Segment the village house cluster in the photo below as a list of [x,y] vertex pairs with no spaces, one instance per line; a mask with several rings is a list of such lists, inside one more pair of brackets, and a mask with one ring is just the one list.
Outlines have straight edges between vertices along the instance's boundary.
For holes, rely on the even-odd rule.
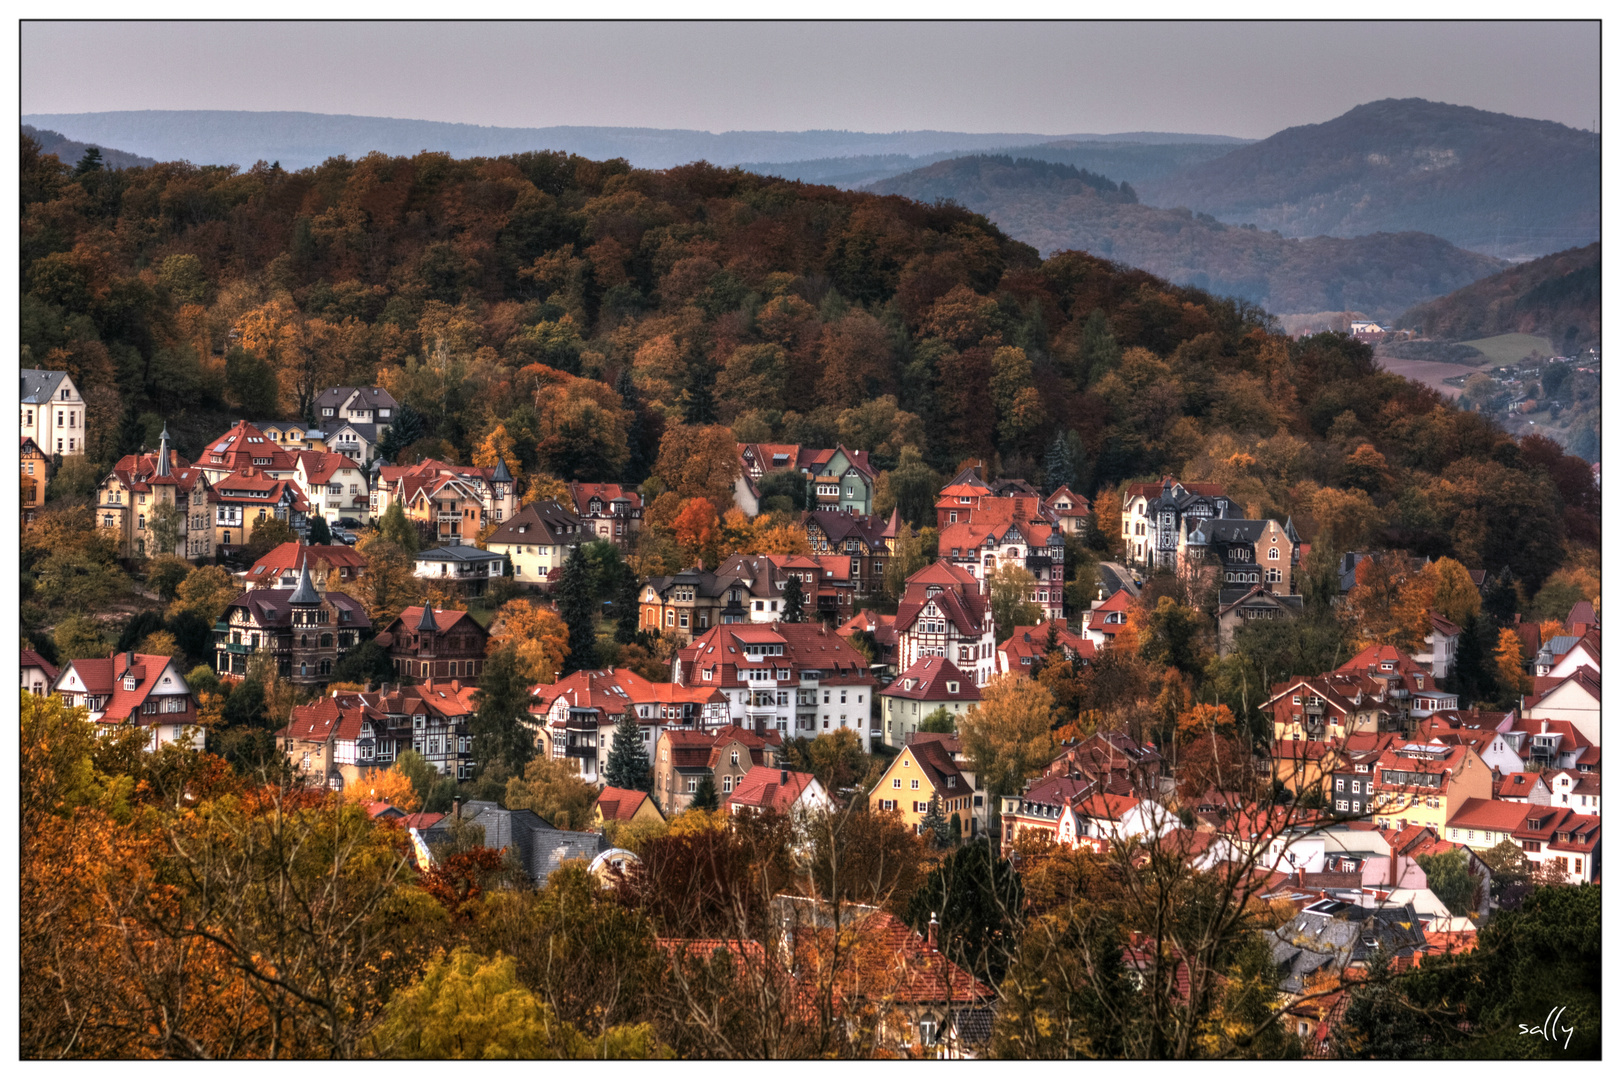
[[[458,800],[449,816],[372,806],[374,816],[402,818],[426,848],[465,818],[514,853],[537,885],[567,859],[588,859],[594,870],[633,857],[608,845],[608,824],[664,821],[712,789],[725,815],[774,811],[801,818],[864,798],[869,811],[896,814],[911,830],[986,842],[1010,857],[1027,834],[1096,853],[1157,844],[1202,869],[1255,858],[1268,900],[1287,902],[1298,914],[1274,935],[1280,992],[1304,1002],[1290,1020],[1311,1046],[1324,1046],[1334,1009],[1305,1001],[1316,976],[1366,967],[1374,945],[1410,959],[1457,946],[1477,925],[1438,901],[1417,858],[1459,850],[1489,883],[1485,852],[1509,843],[1548,881],[1600,881],[1600,636],[1594,607],[1578,603],[1558,635],[1523,626],[1534,690],[1507,712],[1465,710],[1448,686],[1462,630],[1434,612],[1418,652],[1373,645],[1331,670],[1276,682],[1264,695],[1273,730],[1263,778],[1292,800],[1267,809],[1236,789],[1178,795],[1176,767],[1159,748],[1107,730],[1067,741],[1017,792],[992,794],[956,733],[928,729],[971,714],[996,676],[1034,678],[1055,653],[1080,668],[1096,663],[1126,632],[1137,589],[1128,572],[1081,611],[1065,608],[1066,539],[1086,536],[1092,506],[1066,486],[1050,493],[967,466],[942,488],[934,505],[938,556],[888,590],[884,581],[906,530],[897,512],[875,517],[876,474],[865,449],[739,443],[735,501],[746,515],[760,513],[767,474],[787,472],[808,494],[795,519],[809,554],[742,554],[637,581],[635,627],[668,647],[657,681],[627,667],[576,671],[530,688],[522,725],[537,751],[600,789],[587,829],[558,829],[532,811]],[[155,450],[124,455],[98,484],[94,515],[126,560],[170,553],[198,563],[238,553],[267,520],[283,521],[298,536],[254,560],[212,631],[215,673],[241,679],[256,655],[314,699],[293,707],[274,736],[291,769],[311,786],[359,791],[411,749],[447,779],[476,776],[475,725],[492,628],[468,612],[428,601],[374,622],[357,596],[368,567],[353,533],[397,506],[422,537],[414,574],[476,598],[501,578],[531,590],[553,589],[572,551],[597,540],[631,550],[643,526],[643,495],[616,483],[570,483],[567,496],[523,502],[509,464],[389,463],[378,453],[401,407],[382,387],[335,387],[315,396],[314,424],[241,421],[208,442],[195,462],[175,452],[166,426]],[[1301,569],[1310,551],[1291,520],[1241,518],[1221,485],[1165,478],[1126,487],[1119,520],[1127,567],[1201,580],[1216,591],[1216,642],[1225,656],[1245,622],[1299,617]],[[24,649],[22,689],[83,707],[98,726],[141,725],[153,749],[174,741],[202,747],[196,700],[174,658],[124,651],[56,666]],[[908,963],[898,988],[912,1039],[962,1057],[982,1052],[994,995],[939,952],[938,943],[876,909],[855,912],[862,933]],[[24,516],[38,510],[54,462],[84,452],[85,404],[65,371],[22,372]],[[833,790],[788,765],[788,741],[842,734],[883,764],[870,788]],[[391,677],[362,689],[326,689],[343,659],[370,641],[384,651]],[[637,743],[649,767],[647,792],[609,785],[609,755],[622,739]],[[998,629],[991,595],[1014,568],[1035,619]],[[777,897],[785,922],[814,937],[825,917],[814,901]],[[792,933],[777,942],[734,943],[747,961],[799,948]],[[1350,553],[1340,571],[1350,584],[1365,553]],[[1124,960],[1140,967],[1147,946],[1134,937]],[[306,543],[318,517],[335,542]],[[1333,946],[1305,951],[1295,943],[1306,933]],[[1490,916],[1490,890],[1483,888],[1476,914]]]

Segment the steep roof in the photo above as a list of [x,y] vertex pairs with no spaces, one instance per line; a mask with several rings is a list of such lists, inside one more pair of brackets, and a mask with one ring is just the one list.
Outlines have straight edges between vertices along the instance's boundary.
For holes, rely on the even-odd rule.
[[[71,660],[63,670],[76,672],[87,693],[108,698],[99,722],[114,723],[139,718],[141,706],[159,685],[159,679],[172,664],[172,658],[168,656],[127,652],[114,652],[107,658]],[[190,690],[176,667],[172,691],[190,696]],[[133,676],[136,681],[133,690],[125,687],[126,676]],[[156,715],[158,723],[164,714],[160,713]]]
[[497,528],[487,540],[487,544],[565,544],[578,541],[582,523],[580,517],[554,501],[547,500],[527,503]]
[[21,656],[21,667],[25,669],[32,667],[38,668],[44,672],[48,681],[54,681],[59,673],[58,668],[47,661],[33,650],[24,648],[20,650]]
[[736,807],[749,807],[787,812],[800,800],[808,788],[816,781],[812,774],[755,765],[746,773],[723,803],[723,808],[729,812]]
[[[324,408],[340,409],[353,403],[356,408],[374,409],[380,407],[396,408],[399,404],[385,388],[371,387],[335,387],[324,390],[310,403],[313,410]],[[358,394],[359,400],[355,400]]]
[[28,368],[20,369],[20,404],[41,404],[53,400],[61,383],[69,377],[67,372]]
[[311,485],[326,485],[340,470],[349,469],[364,473],[363,467],[344,454],[329,451],[297,450],[293,452],[295,469],[301,472]]
[[[291,611],[290,602],[295,590],[260,588],[241,593],[229,606],[244,608],[255,622],[264,627],[291,626]],[[366,629],[372,625],[363,605],[345,593],[329,589],[322,597],[340,610],[349,612],[349,618],[330,625],[329,629]]]
[[[306,560],[316,574],[323,574],[334,567],[340,570],[340,575],[352,579],[366,567],[366,557],[348,545],[305,545],[295,540],[281,544],[267,552],[243,577],[250,588],[276,582],[284,573],[295,571]],[[346,568],[349,574],[341,574]]]
[[[921,701],[980,701],[982,696],[972,677],[964,673],[949,660],[941,657],[921,657],[889,684],[880,694],[885,697]],[[948,683],[954,683],[958,686],[955,692],[948,690]]]
[[649,795],[645,792],[606,785],[598,795],[596,807],[604,820],[628,821],[632,819],[643,803],[649,801]]

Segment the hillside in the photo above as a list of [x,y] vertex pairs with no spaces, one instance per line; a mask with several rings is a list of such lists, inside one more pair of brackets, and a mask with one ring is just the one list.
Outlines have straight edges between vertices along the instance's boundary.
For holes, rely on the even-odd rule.
[[[1047,142],[1097,140],[1096,134],[973,133],[932,131],[874,133],[833,130],[792,132],[760,131],[713,132],[675,129],[567,126],[524,128],[317,113],[196,110],[148,111],[25,115],[23,122],[64,132],[69,138],[128,148],[161,161],[186,160],[198,164],[234,164],[245,168],[262,159],[292,169],[314,166],[338,154],[358,159],[373,151],[405,156],[427,149],[466,158],[552,149],[602,160],[622,157],[637,168],[665,168],[700,160],[723,165],[876,155],[957,154]],[[1241,141],[1219,136],[1135,133],[1115,137],[1141,142],[1194,140],[1231,146]]]
[[1581,248],[1567,250],[1504,270],[1435,300],[1412,308],[1401,317],[1402,325],[1416,327],[1427,337],[1457,342],[1503,334],[1531,334],[1547,337],[1556,349],[1566,354],[1601,343],[1601,244],[1595,243]]
[[1600,137],[1559,124],[1414,99],[1389,99],[1360,106],[1327,123],[1295,127],[1139,188],[1143,199],[1156,205],[1185,206],[1234,223],[1251,223],[1292,236],[1354,236],[1377,232],[1425,231],[1462,247],[1510,258],[1535,257],[1599,239]]
[[1503,267],[1501,262],[1420,233],[1385,234],[1347,239],[1320,237],[1300,241],[1250,227],[1230,227],[1206,215],[1145,205],[1103,191],[1066,166],[978,156],[945,161],[870,185],[868,190],[926,201],[948,198],[988,217],[1010,235],[1046,253],[1078,249],[1145,270],[1171,281],[1247,300],[1277,314],[1356,310],[1377,318],[1392,318],[1420,299],[1442,295]]
[[[996,149],[1000,153],[1016,157],[1069,165],[1136,185],[1172,174],[1190,165],[1225,155],[1246,141],[1220,136],[1177,136],[1136,133],[1093,140],[1072,139]],[[925,155],[867,155],[779,162],[744,162],[741,167],[761,174],[846,187],[859,187],[964,154],[964,150],[947,150]]]
[[[243,171],[175,163],[78,175],[25,140],[20,165],[20,359],[70,371],[88,401],[83,483],[169,426],[181,453],[194,458],[226,417],[302,417],[321,387],[380,383],[415,414],[409,444],[389,453],[485,463],[500,453],[534,495],[565,481],[660,482],[635,559],[640,573],[674,573],[684,555],[666,527],[687,498],[730,504],[737,441],[859,446],[871,450],[880,495],[916,525],[930,521],[940,484],[967,458],[983,459],[996,474],[1070,483],[1089,496],[1133,477],[1221,478],[1238,503],[1317,535],[1319,514],[1334,514],[1338,545],[1384,544],[1512,571],[1532,592],[1562,561],[1566,536],[1593,537],[1597,521],[1550,477],[1544,449],[1517,454],[1486,416],[1449,409],[1435,392],[1377,369],[1370,349],[1340,334],[1286,339],[1260,309],[1075,251],[1046,257],[964,207],[806,185],[700,164],[653,172],[551,152],[459,160],[433,153]],[[1044,164],[1026,191],[1123,212],[1151,212],[1095,177]],[[1363,443],[1383,457],[1370,473]]]
[[[41,153],[55,154],[66,164],[75,166],[92,144],[75,141],[56,131],[36,129],[24,123],[21,128],[22,135],[31,135],[40,145]],[[109,168],[145,167],[156,164],[156,160],[99,145],[104,163]]]

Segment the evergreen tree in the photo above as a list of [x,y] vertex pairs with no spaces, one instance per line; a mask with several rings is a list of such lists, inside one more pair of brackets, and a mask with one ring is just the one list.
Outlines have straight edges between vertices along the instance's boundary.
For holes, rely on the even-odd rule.
[[136,407],[132,403],[125,411],[120,421],[115,439],[115,455],[120,458],[126,455],[141,454],[145,443],[145,430]]
[[1121,355],[1120,349],[1108,325],[1108,321],[1101,309],[1094,309],[1090,314],[1084,327],[1080,348],[1080,376],[1087,383],[1094,382],[1106,372],[1117,366]]
[[480,773],[496,765],[502,766],[509,775],[521,775],[524,765],[534,753],[533,738],[522,724],[521,718],[527,714],[530,699],[528,687],[514,649],[508,646],[495,652],[484,665],[476,698],[477,710],[470,726],[475,764]]
[[639,627],[639,598],[640,584],[635,572],[624,566],[621,573],[620,582],[614,601],[616,624],[614,639],[621,644],[630,644],[636,640]]
[[86,150],[77,164],[74,171],[74,177],[82,177],[90,173],[103,171],[105,167],[100,148],[95,146],[89,146]]
[[616,729],[611,749],[607,759],[604,772],[607,784],[619,788],[646,792],[651,790],[651,767],[638,726],[633,719],[628,719],[628,723]]
[[1496,578],[1489,580],[1482,594],[1481,603],[1483,613],[1491,617],[1499,628],[1511,625],[1520,604],[1519,592],[1513,572],[1506,566]]
[[1483,636],[1490,632],[1489,625],[1477,615],[1470,615],[1463,625],[1451,676],[1449,680],[1450,686],[1459,696],[1461,705],[1467,707],[1475,702],[1493,699],[1497,691],[1495,678],[1487,661],[1489,651]]
[[1061,430],[1056,432],[1043,460],[1043,468],[1046,490],[1049,494],[1066,485],[1075,493],[1080,494],[1089,477],[1084,445],[1078,433],[1072,430]]
[[329,545],[333,542],[331,532],[324,516],[317,514],[310,517],[310,526],[308,542],[312,545]]
[[805,594],[798,575],[790,574],[783,592],[783,612],[782,621],[789,623],[801,623],[805,621]]
[[385,461],[393,463],[401,450],[428,436],[429,432],[425,419],[407,403],[401,403],[391,425],[378,445],[379,456]]
[[995,854],[988,839],[965,844],[945,859],[916,891],[907,906],[905,921],[917,932],[924,935],[932,913],[940,923],[939,946],[942,952],[980,977],[997,983],[1017,950],[1023,906],[1023,887],[1011,864]]
[[689,809],[706,810],[719,810],[719,797],[712,776],[704,775],[700,780],[692,800],[689,805]]
[[564,673],[597,667],[592,574],[581,549],[575,548],[564,563],[557,588],[555,609],[568,627],[570,654],[565,663]]
[[615,379],[614,387],[630,416],[626,434],[629,454],[620,479],[626,484],[638,484],[646,480],[656,459],[658,438],[632,378],[630,365],[626,365]]
[[688,363],[688,377],[680,398],[684,422],[689,425],[698,426],[714,423],[718,417],[713,389],[716,376],[715,363],[705,355]]
[[383,538],[394,544],[408,555],[413,555],[420,549],[420,539],[416,527],[404,515],[402,502],[394,500],[380,517],[378,527]]
[[950,846],[949,826],[941,810],[940,798],[932,798],[929,803],[927,811],[919,824],[919,832],[928,834],[936,848],[944,849]]

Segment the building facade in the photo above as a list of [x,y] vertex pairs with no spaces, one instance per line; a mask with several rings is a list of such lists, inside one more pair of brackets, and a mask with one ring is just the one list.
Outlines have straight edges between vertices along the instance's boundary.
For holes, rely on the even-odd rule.
[[550,587],[571,553],[582,543],[592,538],[587,526],[579,517],[556,502],[549,500],[525,504],[488,536],[484,546],[489,551],[503,556],[512,568],[514,580],[535,587]]
[[301,570],[298,586],[292,590],[261,588],[244,592],[227,607],[215,629],[215,671],[222,676],[239,677],[246,674],[249,656],[264,650],[275,660],[278,674],[299,686],[318,685],[331,681],[333,666],[357,646],[371,626],[363,605],[343,592],[317,590],[306,565]]
[[147,749],[154,751],[166,743],[181,742],[201,750],[205,736],[198,725],[195,701],[179,666],[172,657],[131,652],[113,652],[108,658],[71,660],[57,677],[52,690],[67,706],[87,708],[90,720],[102,726],[137,725],[150,731]]
[[415,685],[434,680],[458,680],[462,685],[475,686],[483,671],[489,634],[466,611],[437,610],[429,606],[409,606],[382,628],[376,639],[387,652],[403,685]]
[[[187,559],[210,558],[215,554],[212,489],[202,469],[191,465],[169,448],[166,427],[157,454],[125,455],[98,486],[96,516],[99,527],[117,534],[120,556],[129,560],[169,553]],[[165,551],[155,530],[163,516],[168,516],[174,532],[174,544]]]
[[32,439],[45,454],[66,457],[80,456],[86,452],[86,406],[83,398],[68,372],[29,368],[20,370],[20,412],[21,436]]

